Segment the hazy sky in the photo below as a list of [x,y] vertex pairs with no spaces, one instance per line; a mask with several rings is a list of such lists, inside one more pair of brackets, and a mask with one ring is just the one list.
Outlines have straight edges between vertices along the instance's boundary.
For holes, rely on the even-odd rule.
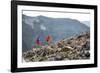
[[80,21],[90,21],[90,14],[89,13],[85,14],[87,13],[76,13],[64,12],[65,13],[61,12],[47,12],[41,11],[43,12],[37,11],[23,11],[23,15],[24,14],[28,16],[34,16],[32,17],[42,15],[44,16],[56,18],[67,18],[76,19]]

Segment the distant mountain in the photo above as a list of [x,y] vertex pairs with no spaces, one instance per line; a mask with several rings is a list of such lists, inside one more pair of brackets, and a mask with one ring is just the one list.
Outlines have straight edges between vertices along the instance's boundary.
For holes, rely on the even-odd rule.
[[39,36],[41,37],[43,43],[45,40],[44,41],[45,36],[47,36],[49,34],[52,36],[53,40],[52,42],[55,43],[62,39],[67,38],[68,38],[77,34],[79,34],[83,32],[88,32],[90,30],[89,27],[77,20],[75,20],[67,18],[54,18],[43,16],[29,17],[31,16],[22,15],[22,45],[23,51],[26,51],[32,49],[32,46],[34,46],[36,38]]
[[81,23],[83,23],[89,27],[90,27],[90,22],[88,21],[84,21]]

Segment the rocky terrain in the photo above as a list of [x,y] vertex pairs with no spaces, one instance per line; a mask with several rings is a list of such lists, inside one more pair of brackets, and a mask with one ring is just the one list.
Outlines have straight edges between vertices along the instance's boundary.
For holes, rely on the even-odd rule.
[[82,33],[79,35],[77,35],[73,37],[67,39],[63,39],[55,44],[51,44],[43,46],[40,48],[34,48],[29,51],[25,52],[23,52],[23,57],[26,62],[31,62],[46,61],[52,61],[67,60],[74,60],[89,59],[90,57],[90,51],[89,53],[90,49],[90,33],[88,32],[86,33]]

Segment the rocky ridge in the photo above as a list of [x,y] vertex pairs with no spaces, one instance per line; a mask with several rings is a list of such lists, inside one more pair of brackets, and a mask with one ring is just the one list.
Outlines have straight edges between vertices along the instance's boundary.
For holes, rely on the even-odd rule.
[[89,53],[90,49],[90,34],[88,31],[87,33],[83,33],[79,35],[72,37],[68,39],[63,39],[55,44],[51,44],[43,46],[40,48],[34,48],[31,50],[23,53],[23,57],[26,62],[31,62],[46,61],[52,61],[67,60],[74,60],[89,59],[90,57],[90,51]]

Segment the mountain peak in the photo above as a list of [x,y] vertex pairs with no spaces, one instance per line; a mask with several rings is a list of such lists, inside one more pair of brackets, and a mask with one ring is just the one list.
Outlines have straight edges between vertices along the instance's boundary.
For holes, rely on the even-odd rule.
[[42,15],[38,15],[40,16],[36,16],[39,17],[46,17]]
[[42,18],[46,18],[44,19],[50,18],[42,15],[40,15],[35,17]]

